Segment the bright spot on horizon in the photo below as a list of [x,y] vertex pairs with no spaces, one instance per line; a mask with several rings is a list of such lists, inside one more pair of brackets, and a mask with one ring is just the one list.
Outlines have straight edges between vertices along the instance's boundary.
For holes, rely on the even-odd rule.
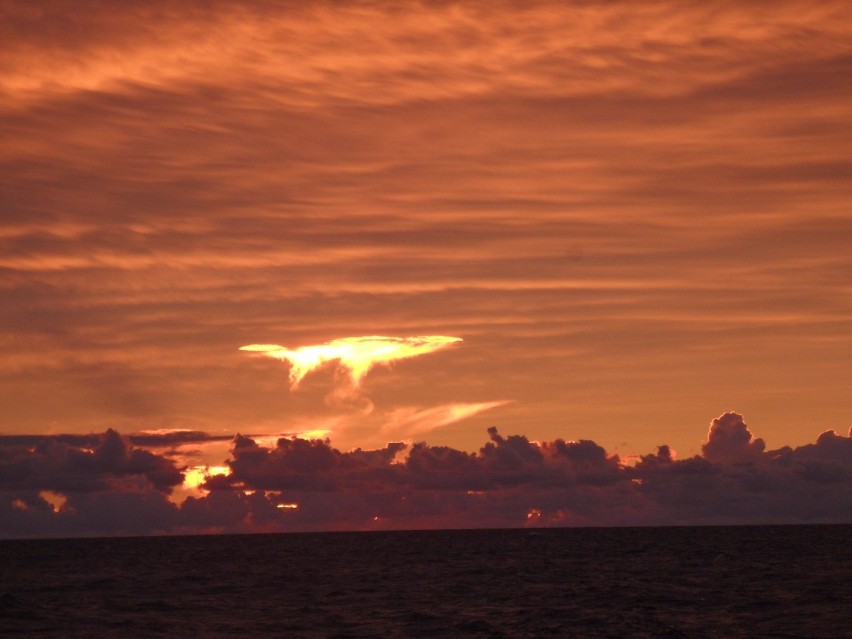
[[376,336],[351,337],[336,339],[320,345],[310,345],[292,349],[272,344],[254,344],[243,346],[238,350],[258,353],[271,358],[287,361],[290,365],[290,378],[291,388],[296,388],[305,376],[328,362],[336,361],[343,368],[347,370],[354,386],[359,386],[361,379],[376,365],[388,365],[395,361],[430,353],[462,341],[461,337],[439,336],[398,337]]

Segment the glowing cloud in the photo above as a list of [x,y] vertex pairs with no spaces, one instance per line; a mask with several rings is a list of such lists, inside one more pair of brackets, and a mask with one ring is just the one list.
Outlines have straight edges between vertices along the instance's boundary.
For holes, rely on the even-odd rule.
[[174,487],[171,492],[167,497],[173,504],[180,505],[189,497],[200,498],[210,493],[204,486],[205,482],[212,477],[220,476],[224,477],[231,474],[231,468],[227,466],[194,465],[196,466],[187,466],[183,473],[183,483]]
[[441,405],[425,409],[414,407],[405,407],[394,410],[390,415],[388,422],[383,425],[382,431],[400,433],[409,436],[426,432],[457,422],[481,412],[507,404],[506,400],[477,403],[456,403]]
[[359,386],[361,379],[376,365],[388,365],[395,361],[434,352],[461,341],[459,337],[443,336],[391,337],[383,336],[362,336],[336,339],[323,344],[305,346],[293,349],[271,344],[253,344],[240,347],[240,350],[259,353],[265,356],[289,362],[291,388],[296,388],[305,376],[328,362],[337,362],[339,366],[347,370],[354,386]]
[[196,466],[187,469],[184,474],[183,488],[188,489],[195,489],[201,486],[210,476],[219,475],[229,475],[231,471],[229,466]]

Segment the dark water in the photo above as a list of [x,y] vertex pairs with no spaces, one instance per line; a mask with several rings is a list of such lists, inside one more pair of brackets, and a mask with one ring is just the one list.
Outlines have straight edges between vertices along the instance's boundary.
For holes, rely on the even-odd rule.
[[852,638],[852,526],[793,526],[789,527],[743,527],[496,530],[8,541],[0,541],[0,636],[5,637],[593,637],[755,637]]

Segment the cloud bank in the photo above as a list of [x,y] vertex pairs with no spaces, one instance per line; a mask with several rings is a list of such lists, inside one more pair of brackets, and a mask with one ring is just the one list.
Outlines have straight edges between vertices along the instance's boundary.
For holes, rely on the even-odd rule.
[[852,436],[826,430],[813,444],[767,451],[737,413],[727,413],[712,421],[701,455],[678,460],[667,445],[628,464],[591,440],[534,442],[521,435],[502,436],[494,427],[488,430],[489,441],[474,453],[423,443],[391,443],[377,450],[337,450],[330,441],[281,438],[273,444],[260,445],[250,437],[236,435],[226,465],[230,473],[209,474],[202,493],[177,503],[168,496],[182,481],[182,470],[166,457],[142,449],[112,430],[80,440],[46,435],[34,443],[13,437],[0,437],[0,536],[7,537],[488,527],[672,525],[787,523],[852,523]]

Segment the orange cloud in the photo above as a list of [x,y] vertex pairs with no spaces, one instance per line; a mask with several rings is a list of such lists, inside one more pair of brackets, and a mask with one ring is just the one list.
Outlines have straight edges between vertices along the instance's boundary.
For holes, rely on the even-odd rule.
[[[634,451],[668,440],[687,455],[698,450],[679,425],[713,406],[734,404],[776,426],[767,441],[803,441],[804,421],[834,423],[843,413],[851,374],[849,164],[851,3],[792,0],[766,10],[762,3],[582,2],[487,3],[214,3],[89,3],[83,12],[64,1],[0,2],[0,203],[0,414],[0,423],[11,431],[89,432],[95,423],[129,431],[177,424],[199,430],[273,433],[328,417],[307,391],[287,398],[287,424],[281,424],[283,398],[261,366],[234,376],[234,346],[277,331],[286,312],[285,344],[319,344],[331,335],[417,335],[456,331],[475,340],[454,372],[426,384],[404,378],[369,420],[349,409],[366,406],[341,358],[321,363],[344,374],[326,403],[346,414],[335,427],[353,447],[376,435],[396,408],[401,431],[442,421],[437,403],[516,397],[510,410],[537,441],[555,437],[570,425],[610,446],[626,440],[619,426],[636,423],[628,443]],[[454,445],[473,441],[459,428],[445,433]],[[198,445],[208,455],[222,442]]]
[[259,353],[275,359],[286,361],[290,364],[290,379],[292,388],[296,388],[303,378],[309,373],[329,362],[337,362],[340,367],[347,371],[354,386],[358,386],[362,378],[376,365],[388,365],[395,361],[433,352],[462,341],[462,338],[445,336],[392,337],[378,336],[366,336],[336,339],[320,345],[305,346],[293,349],[271,344],[253,344],[240,347],[243,351]]
[[382,428],[383,433],[392,433],[396,436],[408,437],[424,433],[462,420],[487,410],[505,405],[509,401],[503,400],[499,401],[472,403],[451,403],[423,409],[418,407],[403,407],[392,410]]
[[[263,12],[221,4],[201,11],[173,9],[154,17],[142,7],[109,8],[108,18],[96,11],[71,12],[56,3],[44,2],[37,11],[19,5],[8,10],[19,29],[5,32],[4,54],[0,68],[0,90],[21,99],[69,92],[123,90],[135,86],[170,86],[199,78],[216,77],[227,83],[239,83],[250,77],[282,103],[307,107],[344,100],[390,104],[417,98],[434,100],[511,90],[539,94],[626,91],[669,95],[736,78],[753,71],[756,56],[770,50],[774,57],[814,55],[811,38],[821,37],[820,55],[827,56],[843,48],[845,9],[842,4],[786,3],[768,15],[745,2],[725,7],[692,4],[677,6],[664,2],[590,4],[572,3],[528,3],[522,6],[409,3],[402,9],[394,3],[351,3],[344,7],[319,1],[278,11],[273,2]],[[68,23],[61,35],[38,26],[47,18]],[[685,73],[670,61],[677,55],[691,62],[693,73]],[[781,49],[774,44],[793,30],[800,34]],[[724,43],[736,44],[737,55],[722,56]]]

